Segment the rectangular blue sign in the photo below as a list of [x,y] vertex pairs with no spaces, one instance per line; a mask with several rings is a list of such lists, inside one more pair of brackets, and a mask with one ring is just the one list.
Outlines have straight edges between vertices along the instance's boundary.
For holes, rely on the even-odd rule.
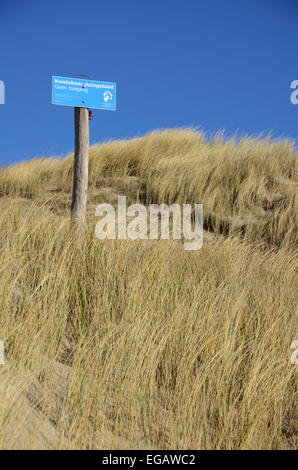
[[72,78],[53,76],[52,79],[52,104],[68,106],[112,110],[116,111],[116,83]]

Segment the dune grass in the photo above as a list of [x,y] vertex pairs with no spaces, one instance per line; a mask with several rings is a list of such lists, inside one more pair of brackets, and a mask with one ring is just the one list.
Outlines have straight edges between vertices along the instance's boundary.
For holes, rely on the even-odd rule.
[[[17,427],[13,427],[17,398],[22,394],[41,419],[52,427],[47,448],[82,449],[98,448],[217,449],[291,449],[297,447],[296,370],[290,359],[290,346],[297,333],[297,258],[295,254],[295,150],[291,143],[243,139],[224,142],[220,134],[210,141],[200,133],[184,130],[152,134],[129,141],[117,141],[90,148],[90,190],[88,224],[84,237],[79,237],[71,228],[68,209],[70,195],[72,155],[63,160],[38,159],[0,171],[0,254],[0,337],[6,345],[7,366],[0,366],[0,373],[19,378],[26,376],[15,388],[0,390],[0,448],[18,447],[25,420]],[[94,234],[96,221],[92,205],[107,197],[112,199],[117,192],[127,193],[132,200],[203,203],[210,233],[199,252],[186,252],[179,241],[98,241]],[[68,368],[62,391],[57,381],[57,362]],[[33,394],[29,387],[31,376],[39,382]]]
[[[297,187],[297,152],[292,141],[287,140],[273,141],[268,138],[248,138],[237,139],[233,137],[228,140],[220,133],[209,139],[202,133],[188,129],[151,132],[147,136],[126,141],[114,141],[101,145],[95,145],[90,150],[90,189],[102,186],[102,178],[113,177],[133,176],[138,178],[137,195],[147,202],[182,203],[204,203],[206,228],[217,233],[236,233],[240,236],[245,236],[251,241],[261,241],[278,246],[284,245],[293,246],[297,241],[297,205],[296,201]],[[66,159],[56,160],[44,158],[22,163],[14,167],[5,169],[0,172],[0,194],[13,195],[32,198],[43,193],[50,183],[60,190],[71,192],[73,155],[69,155]]]

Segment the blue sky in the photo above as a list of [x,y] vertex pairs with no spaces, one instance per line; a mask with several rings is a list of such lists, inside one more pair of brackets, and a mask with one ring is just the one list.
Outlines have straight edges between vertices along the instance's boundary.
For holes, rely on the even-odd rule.
[[62,155],[72,150],[74,143],[73,108],[51,105],[51,75],[73,77],[88,76],[92,79],[117,82],[117,112],[94,110],[94,119],[90,124],[90,137],[91,143],[117,138],[129,138],[156,129],[191,126],[203,128],[208,134],[224,128],[228,133],[253,134],[273,132],[275,136],[288,136],[296,140],[298,136],[298,107],[290,103],[290,82],[298,78],[298,0],[115,0],[111,1],[91,0],[87,1],[69,0],[0,0],[0,78],[6,85],[6,104],[0,106],[0,165],[11,163],[37,156]]

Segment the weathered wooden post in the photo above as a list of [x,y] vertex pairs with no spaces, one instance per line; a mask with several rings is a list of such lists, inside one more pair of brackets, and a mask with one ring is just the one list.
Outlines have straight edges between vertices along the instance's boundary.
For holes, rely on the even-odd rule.
[[73,188],[71,210],[71,215],[75,225],[79,229],[83,228],[85,222],[88,187],[88,176],[89,154],[89,112],[87,108],[74,107],[75,133],[74,167],[73,182]]

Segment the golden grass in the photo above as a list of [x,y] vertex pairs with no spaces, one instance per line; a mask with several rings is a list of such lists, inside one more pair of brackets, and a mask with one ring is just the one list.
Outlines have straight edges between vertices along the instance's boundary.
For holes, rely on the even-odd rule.
[[[70,228],[68,211],[71,183],[71,155],[62,161],[36,160],[0,171],[0,254],[0,338],[5,342],[8,364],[0,367],[1,375],[16,378],[14,387],[0,391],[0,448],[40,447],[72,449],[105,448],[210,449],[293,449],[297,444],[297,430],[295,366],[290,362],[290,346],[297,333],[297,311],[295,237],[295,151],[290,143],[250,140],[223,142],[221,135],[208,142],[202,134],[186,130],[151,134],[131,141],[113,142],[91,148],[89,216],[85,237],[79,238]],[[94,234],[96,221],[92,207],[103,197],[112,198],[118,191],[146,201],[203,203],[213,235],[206,236],[202,250],[187,253],[179,241],[98,241]],[[16,403],[20,394],[37,414],[31,425],[49,432],[49,442],[22,444],[21,436],[29,417],[20,420]],[[220,224],[236,217],[243,218],[244,231],[230,230],[229,236],[220,236]],[[57,365],[67,367],[62,386],[57,378]],[[13,426],[18,418],[21,425]]]
[[[204,204],[206,228],[217,233],[231,233],[246,237],[251,241],[261,241],[278,246],[294,246],[297,241],[297,206],[296,202],[297,186],[297,154],[293,142],[288,140],[272,141],[268,138],[246,138],[225,140],[221,132],[209,140],[204,134],[188,129],[152,132],[146,136],[126,141],[114,141],[101,145],[95,145],[90,150],[90,189],[102,186],[102,178],[111,177],[136,176],[139,183],[137,194],[148,203],[153,202],[164,202],[169,204],[175,201]],[[73,155],[69,155],[66,159],[57,160],[42,158],[23,163],[11,168],[3,169],[0,173],[0,194],[13,195],[32,198],[42,194],[49,185],[54,185],[59,190],[71,192]]]

